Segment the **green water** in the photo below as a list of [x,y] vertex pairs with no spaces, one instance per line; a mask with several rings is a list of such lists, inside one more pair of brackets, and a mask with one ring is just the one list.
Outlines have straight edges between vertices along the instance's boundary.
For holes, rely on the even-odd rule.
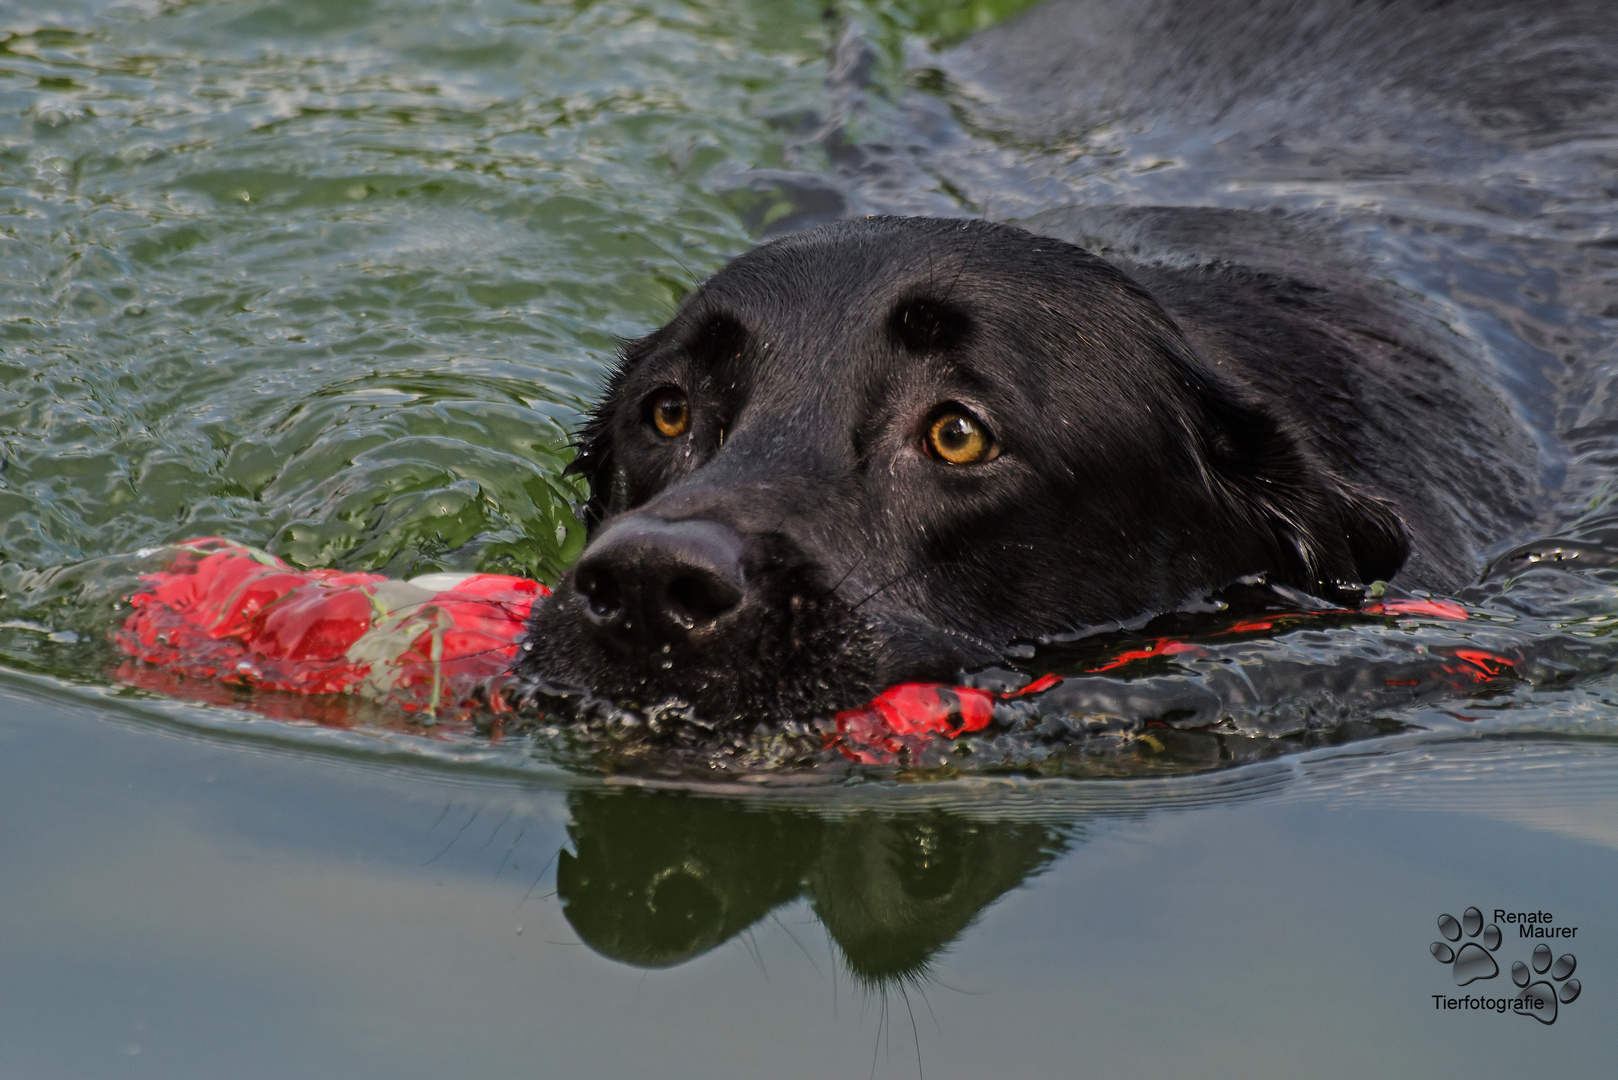
[[[642,333],[662,320],[691,283],[755,241],[747,226],[780,213],[725,177],[778,164],[791,130],[820,107],[831,41],[851,15],[894,51],[906,32],[948,36],[988,19],[997,5],[937,3],[841,11],[815,3],[311,3],[87,4],[0,14],[0,455],[0,583],[14,614],[44,617],[55,631],[105,618],[81,563],[191,536],[224,534],[264,546],[295,563],[407,574],[454,567],[554,578],[582,547],[568,441],[621,336]],[[15,631],[0,650],[25,660],[40,644]]]

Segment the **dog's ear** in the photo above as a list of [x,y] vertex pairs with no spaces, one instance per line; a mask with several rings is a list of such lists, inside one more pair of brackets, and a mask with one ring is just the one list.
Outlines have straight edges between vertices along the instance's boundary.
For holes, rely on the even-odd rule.
[[1247,402],[1204,376],[1194,379],[1203,414],[1203,441],[1213,484],[1235,501],[1242,516],[1269,538],[1284,583],[1327,599],[1354,604],[1363,593],[1359,586],[1393,577],[1410,554],[1407,530],[1393,506],[1336,474],[1262,406]]
[[1410,542],[1408,532],[1394,507],[1386,501],[1362,491],[1343,481],[1338,481],[1337,495],[1345,507],[1344,534],[1357,570],[1357,581],[1363,584],[1390,579],[1400,570],[1410,554]]
[[614,425],[627,372],[656,344],[656,332],[640,339],[624,339],[619,342],[619,361],[604,383],[601,395],[580,429],[574,444],[576,455],[564,474],[583,476],[591,489],[584,507],[584,522],[592,533],[601,521],[624,508],[627,498],[626,481],[616,457]]

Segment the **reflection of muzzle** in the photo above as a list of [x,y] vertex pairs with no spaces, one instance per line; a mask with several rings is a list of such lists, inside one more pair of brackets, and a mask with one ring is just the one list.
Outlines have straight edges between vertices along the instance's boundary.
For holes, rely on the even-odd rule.
[[645,967],[667,967],[700,955],[740,932],[799,893],[803,874],[802,858],[818,831],[815,820],[789,815],[740,811],[718,800],[624,792],[571,795],[573,850],[560,852],[556,881],[565,916],[584,942],[606,957]]
[[668,868],[654,877],[646,890],[645,903],[648,914],[648,936],[666,943],[666,948],[687,950],[712,947],[723,927],[723,901],[709,883],[706,868],[691,858],[678,866]]
[[914,817],[859,817],[831,832],[808,881],[816,912],[841,948],[848,967],[857,977],[875,984],[920,977],[934,958],[990,903],[1044,865],[1058,847],[1044,826],[1015,823],[978,823],[938,812]]
[[639,885],[592,879],[582,861],[564,850],[558,860],[557,885],[566,918],[585,943],[604,956],[643,967],[666,967],[679,964],[713,948],[726,938],[725,902],[710,883],[708,869],[692,858],[659,870]]
[[799,810],[765,811],[683,794],[601,792],[570,795],[572,851],[560,852],[556,884],[566,918],[584,942],[603,956],[642,967],[667,967],[692,959],[744,931],[777,907],[807,895],[853,973],[871,983],[914,977],[992,901],[1044,866],[1066,841],[1044,824],[971,820],[939,810],[889,816],[863,812],[829,818]]

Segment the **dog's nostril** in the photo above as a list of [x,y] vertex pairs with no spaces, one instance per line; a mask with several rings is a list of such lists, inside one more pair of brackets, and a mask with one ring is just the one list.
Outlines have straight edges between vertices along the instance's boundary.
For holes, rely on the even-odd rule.
[[688,630],[699,624],[712,621],[736,606],[742,598],[742,592],[732,584],[718,577],[703,573],[693,573],[676,577],[666,586],[667,609],[672,617]]
[[608,618],[618,613],[622,606],[621,592],[616,578],[610,571],[594,566],[582,566],[575,576],[575,589],[585,597],[587,605],[592,614],[602,618]]
[[585,613],[596,633],[620,646],[656,647],[683,643],[694,630],[707,627],[742,604],[748,587],[742,564],[743,540],[734,530],[718,522],[696,519],[669,521],[633,515],[614,524],[589,547],[574,574],[573,587],[584,603]]

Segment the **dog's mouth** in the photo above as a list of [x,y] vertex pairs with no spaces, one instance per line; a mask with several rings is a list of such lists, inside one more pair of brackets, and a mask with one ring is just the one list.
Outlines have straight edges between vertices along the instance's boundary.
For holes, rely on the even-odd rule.
[[700,519],[669,521],[635,514],[606,529],[535,614],[516,673],[534,690],[588,694],[622,709],[644,712],[683,706],[707,722],[722,725],[824,717],[864,703],[890,685],[913,680],[946,681],[965,669],[996,662],[1000,653],[974,638],[861,608],[790,541],[778,535],[743,538],[726,524]]

